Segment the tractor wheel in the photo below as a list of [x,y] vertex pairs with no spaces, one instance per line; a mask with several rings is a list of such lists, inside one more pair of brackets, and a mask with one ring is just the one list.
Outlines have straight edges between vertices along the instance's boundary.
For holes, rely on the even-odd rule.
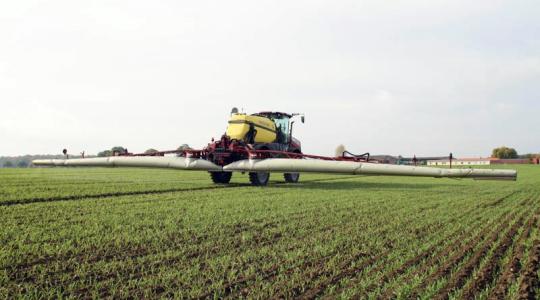
[[249,174],[249,178],[252,185],[257,186],[264,186],[268,184],[270,176],[270,173],[260,172],[250,172]]
[[287,183],[297,183],[299,180],[300,174],[298,173],[284,173],[284,178]]
[[230,181],[232,176],[232,172],[210,172],[211,177],[213,182],[217,184],[228,184]]

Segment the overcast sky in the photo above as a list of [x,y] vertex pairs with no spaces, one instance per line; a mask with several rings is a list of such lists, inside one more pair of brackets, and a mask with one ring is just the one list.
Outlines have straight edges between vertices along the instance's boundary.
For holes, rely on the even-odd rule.
[[64,147],[74,154],[84,150],[91,154],[120,144],[132,151],[143,151],[148,148],[173,149],[185,142],[197,149],[224,133],[231,107],[237,106],[250,113],[265,110],[306,113],[306,124],[296,126],[295,134],[303,143],[303,152],[330,155],[341,142],[352,152],[377,154],[428,155],[487,156],[493,147],[504,145],[515,147],[520,153],[540,152],[540,5],[539,1],[376,1],[111,1],[21,1],[2,1],[0,8],[0,155],[59,153]]

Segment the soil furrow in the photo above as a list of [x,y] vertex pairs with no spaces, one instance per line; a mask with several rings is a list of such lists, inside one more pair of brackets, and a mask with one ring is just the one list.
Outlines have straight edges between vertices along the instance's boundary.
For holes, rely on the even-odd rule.
[[[206,233],[198,236],[191,236],[187,238],[178,238],[178,236],[169,236],[167,240],[157,249],[152,250],[138,245],[131,248],[118,249],[117,251],[110,251],[108,246],[101,249],[91,249],[72,255],[68,253],[64,255],[43,257],[29,262],[12,265],[7,265],[0,267],[0,270],[5,270],[20,273],[37,265],[48,264],[59,261],[77,260],[87,263],[91,263],[99,261],[109,261],[123,259],[132,259],[161,252],[164,248],[169,249],[183,245],[187,243],[192,244],[199,244],[210,239],[213,235]],[[268,222],[266,217],[250,221],[250,224],[236,224],[222,230],[226,234],[225,238],[231,238],[241,233],[253,230],[261,230],[278,226],[281,224],[291,223],[293,221],[305,219],[305,211],[300,211],[291,214],[281,220]],[[334,213],[339,213],[350,210],[347,208],[340,208],[331,212]],[[182,236],[188,236],[191,234],[188,233]],[[101,251],[106,249],[106,252]]]
[[[473,252],[476,247],[486,247],[486,245],[491,245],[491,240],[495,240],[503,229],[507,227],[509,222],[515,217],[515,213],[508,214],[496,228],[492,228],[486,232],[486,236],[478,234],[473,240],[466,244],[460,244],[457,246],[462,248],[453,247],[449,245],[450,249],[445,249],[445,253],[448,254],[454,253],[454,255],[450,256],[447,261],[421,283],[413,289],[408,298],[418,298],[421,292],[427,287],[441,279],[449,276],[453,268],[464,260],[466,256]],[[427,264],[424,270],[426,272],[431,265]],[[491,232],[491,236],[487,236],[487,232]],[[437,264],[434,260],[431,264]],[[385,299],[392,298],[393,296],[385,298]],[[414,275],[421,274],[418,273]]]
[[[321,295],[326,289],[328,287],[337,283],[345,278],[354,276],[363,270],[386,257],[393,251],[393,247],[390,248],[381,253],[376,256],[372,256],[358,265],[350,267],[356,263],[356,260],[348,261],[344,262],[338,269],[344,271],[336,275],[333,274],[332,270],[324,271],[324,265],[316,269],[316,271],[309,275],[309,282],[313,282],[322,277],[331,276],[316,285],[316,286],[302,292],[300,288],[293,289],[292,297],[303,299],[312,299]],[[443,227],[444,223],[439,223],[434,226],[430,224],[417,229],[418,233],[427,232],[430,230],[436,230]],[[416,239],[415,235],[411,235],[411,239]]]
[[[479,250],[473,253],[472,257],[454,274],[451,277],[444,287],[438,291],[434,299],[443,300],[447,300],[452,292],[462,288],[467,281],[481,262],[482,258],[485,257],[492,247],[497,241],[501,232],[503,231],[504,227],[499,232],[495,232]],[[510,239],[510,241],[523,223],[523,216],[521,216],[510,228],[503,237],[504,239],[503,243]],[[505,223],[506,227],[509,225]]]
[[[319,265],[324,262],[325,262],[338,252],[326,257],[328,259],[324,259],[320,261],[314,262],[313,261],[292,266],[281,272],[286,274],[290,273],[296,269],[307,269],[308,266]],[[226,297],[230,294],[229,292],[242,290],[250,281],[256,279],[256,275],[254,275],[247,280],[241,280],[236,282],[232,285],[227,285],[231,287],[226,290]],[[257,272],[259,275],[264,273],[263,278],[267,280],[274,277],[278,275],[279,267],[276,266],[282,265],[286,263],[285,261],[276,263],[275,267],[262,271]],[[388,228],[385,228],[373,234],[380,235],[384,235]],[[416,219],[408,219],[402,226],[413,223]],[[378,259],[382,256],[378,255],[374,259]],[[212,295],[214,291],[210,293],[204,295]],[[425,226],[430,226],[433,224],[429,224]],[[362,252],[363,256],[366,254]],[[421,216],[417,217],[421,219]],[[341,249],[342,251],[347,249]]]
[[[491,255],[470,284],[465,289],[462,293],[462,298],[471,299],[473,298],[497,278],[501,268],[500,262],[507,252],[508,249],[513,245],[515,236],[523,224],[522,222],[517,226],[513,226],[511,230],[506,234],[496,247]],[[529,220],[533,220],[532,216]]]
[[[368,294],[377,288],[383,286],[392,279],[405,273],[412,267],[418,265],[427,258],[424,267],[420,268],[415,272],[412,273],[403,281],[408,282],[417,274],[426,272],[430,264],[439,257],[445,257],[461,245],[474,238],[468,239],[461,238],[464,236],[469,236],[474,230],[474,224],[468,227],[469,230],[464,232],[460,231],[456,231],[448,237],[444,239],[445,241],[452,240],[447,242],[445,247],[434,253],[435,249],[441,244],[435,244],[414,257],[410,259],[398,268],[386,274],[384,274],[375,282],[367,287],[360,293],[353,294],[353,297],[368,298]],[[483,236],[487,234],[491,228],[491,224],[496,223],[500,223],[504,216],[502,216],[495,220],[491,220],[485,224],[481,231],[478,232],[475,236]],[[385,262],[378,267],[371,270],[366,276],[368,277],[383,271],[387,267]],[[382,293],[381,299],[389,299],[393,297],[393,290],[387,290]],[[333,293],[333,295],[338,295],[347,289],[353,287],[354,282],[340,289]],[[467,215],[478,208],[474,207],[464,213],[462,216]],[[477,216],[475,221],[473,224],[480,221],[481,217]],[[502,198],[508,198],[512,193]]]
[[[413,267],[421,265],[423,261],[427,264],[432,263],[436,258],[446,256],[448,252],[457,247],[461,244],[465,243],[470,239],[464,238],[474,232],[474,226],[470,226],[468,231],[459,230],[454,232],[448,237],[443,240],[448,241],[445,246],[438,250],[436,249],[440,244],[435,244],[416,256],[407,261],[398,268],[393,270],[387,274],[383,274],[377,281],[366,288],[362,293],[364,297],[368,297],[368,294],[377,288],[385,285],[392,279],[400,276],[404,274]],[[486,224],[475,236],[481,236],[486,234],[491,228],[491,223]],[[385,299],[393,297],[393,291],[389,289],[383,292],[381,298]],[[367,276],[383,271],[387,267],[383,263],[381,266],[371,271]],[[408,281],[409,277],[403,280]],[[479,217],[477,221],[481,220]],[[361,296],[357,294],[356,296]]]
[[540,288],[540,280],[538,276],[538,272],[540,268],[540,240],[535,240],[529,254],[528,262],[523,271],[521,275],[521,282],[520,282],[518,299],[537,299],[536,290]]
[[516,245],[510,258],[509,263],[505,267],[504,271],[497,281],[494,287],[487,298],[490,300],[505,299],[509,288],[517,279],[520,271],[522,267],[523,257],[525,250],[525,241],[529,238],[532,231],[533,226],[538,222],[538,215],[537,215],[530,219],[522,233],[518,238],[515,244]]
[[[401,272],[403,272],[407,269],[417,264],[424,259],[429,256],[433,254],[432,252],[436,249],[438,245],[433,245],[427,250],[406,262],[402,267],[394,271],[396,275]],[[413,236],[416,236],[417,239],[423,236],[422,232],[434,231],[432,226],[428,226],[421,230],[416,230]],[[442,228],[444,224],[453,222],[459,218],[455,217],[443,223],[439,224],[437,228]],[[450,239],[457,238],[460,233],[457,231],[449,235],[446,239]],[[349,276],[341,277],[340,279],[338,275],[337,281],[331,280],[326,286],[334,284],[338,282],[342,279]],[[325,287],[322,291],[320,287],[314,289],[319,291],[318,292],[310,291],[317,294],[314,296],[318,296],[325,291]],[[464,216],[476,210],[471,208],[467,211],[459,215]],[[375,269],[370,271],[370,273],[375,272],[373,273],[379,272]],[[385,278],[388,280],[394,276],[391,275]],[[312,295],[308,294],[306,298],[310,298]],[[324,273],[317,276],[319,277],[324,276]],[[379,267],[380,268],[384,268],[384,264]],[[486,225],[486,230],[490,229]],[[292,296],[296,296],[294,292]],[[384,277],[382,280],[385,281]],[[344,267],[340,269],[345,269]]]

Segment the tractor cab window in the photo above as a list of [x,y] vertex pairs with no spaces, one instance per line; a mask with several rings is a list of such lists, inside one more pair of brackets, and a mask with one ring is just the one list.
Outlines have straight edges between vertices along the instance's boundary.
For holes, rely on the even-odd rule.
[[287,117],[282,117],[280,118],[275,118],[274,121],[276,125],[277,137],[277,141],[280,143],[287,143],[289,140],[289,118]]

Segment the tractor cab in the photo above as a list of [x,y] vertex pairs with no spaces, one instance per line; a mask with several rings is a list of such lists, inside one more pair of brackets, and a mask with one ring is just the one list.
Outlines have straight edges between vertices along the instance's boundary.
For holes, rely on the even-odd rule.
[[292,115],[284,113],[274,112],[262,112],[253,115],[258,116],[264,117],[270,119],[274,122],[275,126],[276,136],[276,143],[284,144],[288,144],[290,140],[291,136],[291,121]]
[[[292,129],[294,122],[290,120],[299,114],[289,114],[278,112],[262,112],[250,115],[243,113],[239,113],[235,110],[233,110],[226,133],[226,136],[231,140],[243,141],[248,144],[257,144],[259,148],[263,144],[279,144],[283,146],[274,145],[267,147],[273,148],[277,147],[283,151],[287,151],[285,145],[289,145],[293,142],[292,133]],[[302,122],[304,122],[304,117],[302,114]]]

